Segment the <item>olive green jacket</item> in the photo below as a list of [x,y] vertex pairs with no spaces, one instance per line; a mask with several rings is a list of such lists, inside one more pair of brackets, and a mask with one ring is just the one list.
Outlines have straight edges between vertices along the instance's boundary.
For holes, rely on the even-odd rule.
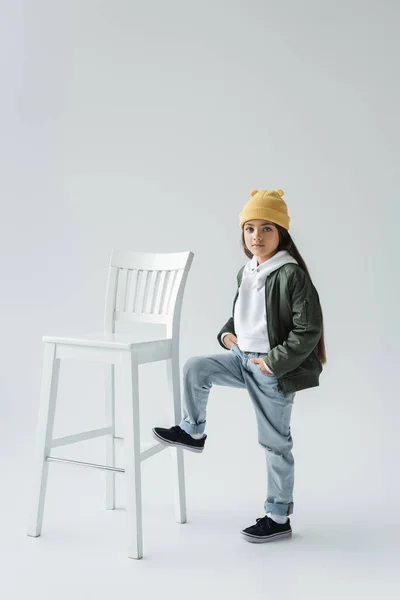
[[[317,291],[308,275],[299,265],[292,263],[287,263],[274,271],[266,278],[265,293],[267,323],[270,351],[263,357],[267,365],[278,379],[280,389],[284,394],[301,390],[319,385],[319,377],[323,367],[318,357],[317,348],[322,329],[322,312]],[[236,335],[234,323],[234,308],[239,292],[244,266],[237,273],[237,282],[238,288],[233,303],[232,316],[221,329],[217,336],[219,344],[226,349],[221,339],[222,334],[228,332]]]

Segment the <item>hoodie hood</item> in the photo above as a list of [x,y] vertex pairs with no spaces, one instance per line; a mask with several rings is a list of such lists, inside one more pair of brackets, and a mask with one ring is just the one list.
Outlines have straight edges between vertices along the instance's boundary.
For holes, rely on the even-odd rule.
[[243,271],[243,277],[242,281],[246,278],[246,287],[254,289],[258,291],[265,286],[265,282],[268,275],[285,264],[290,263],[298,264],[298,261],[293,257],[290,254],[287,250],[282,250],[277,252],[274,256],[259,265],[258,265],[256,256],[254,256],[247,262]]

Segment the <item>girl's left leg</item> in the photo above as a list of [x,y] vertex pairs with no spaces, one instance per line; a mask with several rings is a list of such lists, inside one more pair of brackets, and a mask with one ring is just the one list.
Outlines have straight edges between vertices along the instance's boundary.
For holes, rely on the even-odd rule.
[[264,505],[265,512],[283,516],[292,514],[294,507],[293,497],[294,479],[294,458],[292,453],[293,441],[291,436],[290,423],[293,404],[295,393],[285,395],[280,391],[277,377],[263,373],[257,363],[251,363],[248,358],[257,357],[260,353],[254,353],[246,355],[243,353],[246,386],[255,409],[258,432],[258,441],[265,451],[267,470],[267,497]]

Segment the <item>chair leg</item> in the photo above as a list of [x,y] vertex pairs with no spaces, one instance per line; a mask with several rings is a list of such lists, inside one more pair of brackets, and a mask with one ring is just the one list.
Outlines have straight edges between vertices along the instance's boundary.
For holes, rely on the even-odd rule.
[[[106,436],[106,466],[115,467],[115,364],[106,365],[105,380],[105,413],[106,427],[111,427],[111,434]],[[115,477],[116,473],[111,471],[106,471],[106,509],[111,510],[115,509]]]
[[56,344],[50,343],[45,343],[43,365],[39,411],[37,429],[37,433],[33,469],[33,485],[29,520],[28,524],[27,535],[33,537],[37,537],[41,535],[49,464],[46,458],[50,455],[55,415],[57,393],[60,365],[60,359],[56,359]]
[[[176,461],[176,469],[174,479],[175,513],[175,518],[178,523],[187,523],[186,497],[185,484],[184,459],[183,448],[175,447],[177,448],[170,448],[170,452],[174,462]],[[172,357],[166,361],[167,365],[167,374],[168,386],[173,399],[173,423],[179,424],[182,416],[181,401],[179,363],[177,352]]]
[[124,438],[125,472],[127,495],[127,513],[129,525],[130,546],[128,556],[135,559],[141,559],[143,555],[142,514],[141,473],[140,442],[140,431],[138,363],[133,353],[122,353],[122,360],[119,367],[121,374],[121,388],[125,427]]

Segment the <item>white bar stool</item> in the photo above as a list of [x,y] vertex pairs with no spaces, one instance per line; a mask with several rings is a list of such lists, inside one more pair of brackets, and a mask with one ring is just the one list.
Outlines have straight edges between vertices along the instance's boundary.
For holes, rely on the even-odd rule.
[[[187,522],[183,450],[156,443],[144,445],[140,443],[138,368],[139,364],[167,360],[168,387],[173,399],[173,422],[178,425],[182,416],[180,387],[179,344],[181,309],[187,277],[194,256],[193,252],[169,253],[140,253],[129,251],[113,250],[110,259],[104,322],[104,333],[82,335],[78,337],[42,336],[45,345],[33,475],[33,489],[27,535],[34,537],[41,536],[49,462],[68,463],[105,470],[106,474],[106,509],[115,509],[115,473],[125,473],[130,544],[128,554],[129,558],[140,559],[143,555],[141,477],[141,462],[166,449],[171,450],[177,467],[175,485],[177,523]],[[106,364],[106,427],[53,439],[59,373],[61,360],[95,360]],[[106,436],[106,466],[61,458],[51,455],[53,448],[101,436]],[[116,322],[162,323],[166,325],[166,339],[147,342],[136,341],[130,333],[115,333]],[[124,428],[124,445],[125,469],[115,467],[115,377],[120,377],[121,405],[125,411]]]

